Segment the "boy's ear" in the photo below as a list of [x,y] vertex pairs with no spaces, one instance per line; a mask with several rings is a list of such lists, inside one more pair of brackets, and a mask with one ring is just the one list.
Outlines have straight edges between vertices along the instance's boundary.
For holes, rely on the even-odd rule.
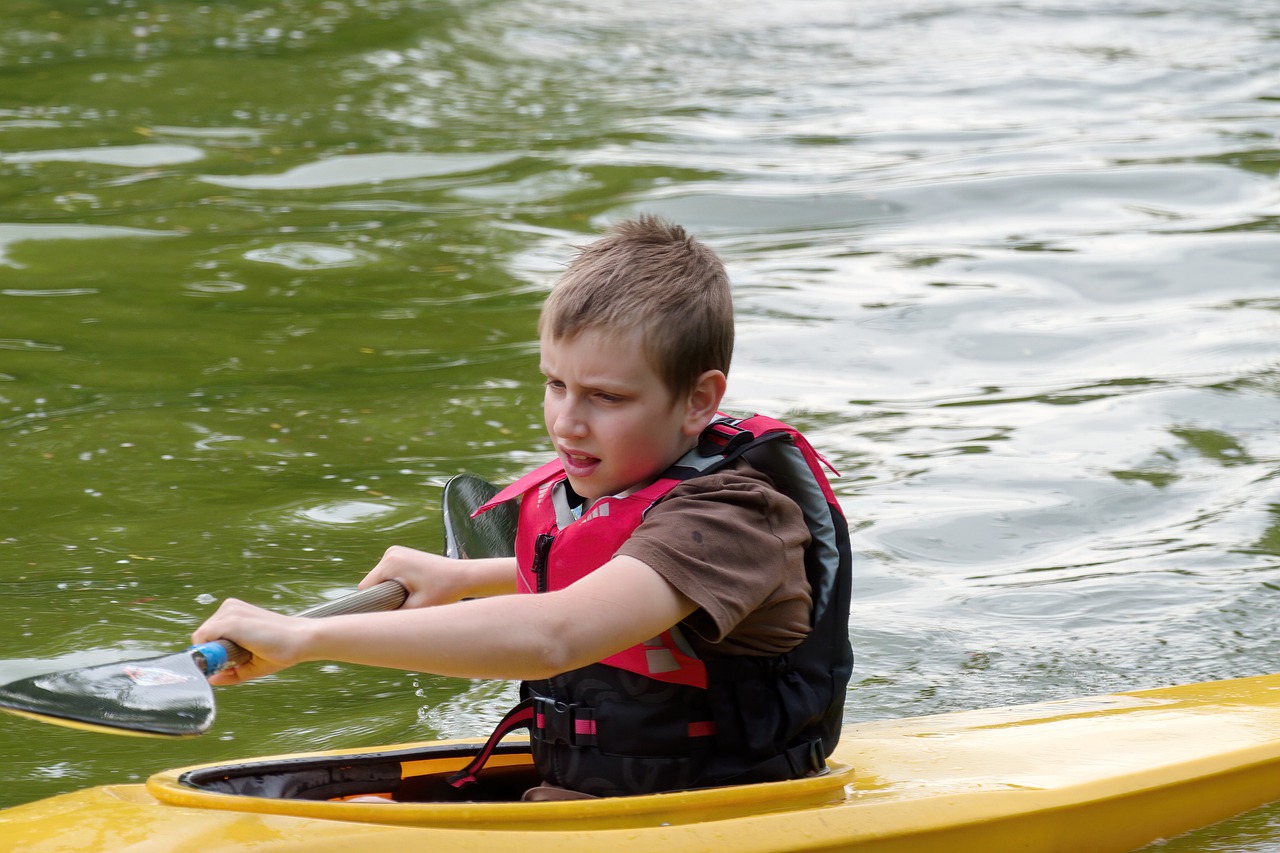
[[706,371],[699,376],[693,388],[688,395],[685,416],[684,431],[686,435],[695,436],[700,435],[718,411],[727,386],[727,378],[722,371],[713,369]]

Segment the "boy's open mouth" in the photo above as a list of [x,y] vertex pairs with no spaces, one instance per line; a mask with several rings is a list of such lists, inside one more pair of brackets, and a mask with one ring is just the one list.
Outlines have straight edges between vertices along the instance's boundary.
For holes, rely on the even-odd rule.
[[560,454],[567,473],[576,476],[584,476],[590,473],[600,462],[599,458],[583,453],[561,448]]

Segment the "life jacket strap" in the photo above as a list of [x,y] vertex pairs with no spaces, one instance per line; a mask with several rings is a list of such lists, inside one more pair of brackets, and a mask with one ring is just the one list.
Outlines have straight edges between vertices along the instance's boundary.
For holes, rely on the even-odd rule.
[[732,456],[754,440],[755,436],[749,430],[738,425],[738,420],[713,420],[700,434],[697,450],[700,456],[708,457],[721,455],[727,457]]
[[593,709],[576,703],[572,704],[554,700],[548,697],[536,697],[534,701],[534,733],[542,740],[553,743],[561,743],[573,746],[594,746],[597,742],[597,726]]
[[794,779],[824,775],[829,772],[825,757],[825,748],[822,740],[819,738],[792,746],[744,772],[724,780],[720,784],[736,785],[783,779]]
[[[447,784],[455,788],[461,788],[477,781],[477,775],[487,763],[502,738],[512,731],[523,728],[529,729],[532,735],[541,741],[578,747],[597,746],[597,723],[594,710],[586,705],[562,702],[546,697],[533,696],[523,700],[504,716],[478,752],[466,766],[446,779]],[[716,724],[709,720],[689,722],[686,737],[693,739],[715,737]]]
[[500,740],[512,731],[522,728],[531,728],[535,717],[534,704],[535,699],[531,697],[522,701],[504,716],[474,758],[463,768],[446,779],[447,784],[455,788],[461,788],[476,781],[476,775],[489,760]]

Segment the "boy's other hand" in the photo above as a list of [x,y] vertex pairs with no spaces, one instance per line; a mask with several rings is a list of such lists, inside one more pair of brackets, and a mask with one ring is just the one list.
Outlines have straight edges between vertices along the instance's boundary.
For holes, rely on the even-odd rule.
[[192,634],[192,641],[196,644],[224,640],[232,641],[250,652],[254,656],[248,663],[222,671],[209,679],[211,684],[220,685],[235,684],[275,673],[304,660],[301,653],[305,646],[305,631],[310,620],[280,615],[236,599],[226,599],[216,612]]
[[388,580],[398,581],[409,593],[402,610],[452,603],[466,598],[485,597],[514,591],[516,570],[514,558],[459,560],[402,546],[391,546],[380,561],[359,584],[359,588],[364,589]]

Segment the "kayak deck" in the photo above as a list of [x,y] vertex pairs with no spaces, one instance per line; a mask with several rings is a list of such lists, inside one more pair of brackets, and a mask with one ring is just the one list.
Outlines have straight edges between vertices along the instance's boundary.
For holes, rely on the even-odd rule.
[[[366,804],[328,800],[360,792],[429,790],[431,780],[464,764],[453,743],[308,754],[166,771],[139,785],[104,786],[0,811],[0,848],[30,851],[231,851],[250,845],[261,851],[339,851],[399,844],[406,850],[503,851],[552,840],[561,851],[733,850],[737,853],[836,850],[914,853],[921,851],[1127,851],[1280,799],[1280,675],[846,726],[829,775],[812,779],[637,797],[537,803],[492,802]],[[527,782],[528,754],[517,744],[493,761],[498,775],[511,775],[513,789]],[[345,768],[334,776],[306,769]]]

